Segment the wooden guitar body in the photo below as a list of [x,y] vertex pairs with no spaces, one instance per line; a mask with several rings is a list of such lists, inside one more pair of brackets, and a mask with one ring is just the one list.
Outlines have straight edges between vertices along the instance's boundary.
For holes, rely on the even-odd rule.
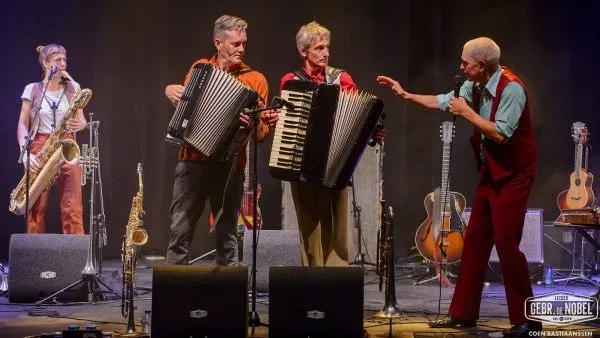
[[[464,242],[464,234],[466,227],[461,215],[465,207],[466,201],[464,196],[457,192],[448,192],[449,203],[443,216],[441,214],[441,200],[442,198],[439,187],[433,192],[429,193],[424,200],[424,205],[428,216],[421,224],[417,230],[415,237],[415,241],[418,251],[427,259],[434,262],[438,262],[443,258],[439,255],[445,252],[445,259],[448,264],[459,262],[461,258]],[[440,252],[440,247],[442,240],[442,235],[435,232],[436,224],[439,224],[438,228],[442,231],[447,231],[446,240],[448,245]],[[439,212],[440,217],[436,217]],[[438,209],[440,212],[433,211]]]

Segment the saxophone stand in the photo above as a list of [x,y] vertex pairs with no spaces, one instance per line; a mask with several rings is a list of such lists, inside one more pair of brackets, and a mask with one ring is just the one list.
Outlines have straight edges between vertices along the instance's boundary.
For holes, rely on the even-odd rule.
[[[99,121],[93,121],[93,113],[90,113],[90,120],[88,123],[90,130],[90,148],[88,149],[87,145],[83,145],[84,153],[81,160],[82,170],[82,186],[86,182],[88,175],[92,183],[90,187],[90,217],[89,244],[86,264],[83,270],[81,279],[69,285],[49,296],[35,303],[37,307],[68,290],[72,289],[81,284],[87,285],[88,302],[91,303],[104,298],[102,293],[99,289],[99,285],[104,286],[108,291],[121,299],[121,295],[101,280],[100,273],[101,252],[102,244],[106,244],[106,233],[104,227],[104,206],[103,202],[98,145],[98,131]],[[95,188],[95,184],[99,184],[99,189],[101,201],[101,214],[94,216]],[[98,172],[98,180],[96,180],[96,169]]]
[[252,179],[253,199],[252,238],[252,269],[251,273],[252,285],[251,310],[249,314],[248,323],[251,327],[251,332],[250,337],[254,337],[256,327],[259,326],[268,327],[268,325],[261,322],[260,318],[256,310],[256,292],[257,288],[256,283],[256,277],[257,269],[256,265],[257,261],[257,253],[258,239],[257,234],[260,230],[256,225],[258,178],[256,164],[257,166],[257,147],[258,139],[257,130],[260,120],[260,112],[270,110],[274,110],[282,108],[285,104],[290,109],[295,109],[294,105],[278,97],[274,97],[271,106],[248,111],[246,114],[252,118],[253,122],[251,128],[250,135],[253,134],[252,149],[252,164],[253,168]]

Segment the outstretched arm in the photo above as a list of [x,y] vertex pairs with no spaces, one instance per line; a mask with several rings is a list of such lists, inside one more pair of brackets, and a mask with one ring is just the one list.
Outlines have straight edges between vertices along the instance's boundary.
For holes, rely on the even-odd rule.
[[377,82],[381,85],[385,87],[389,87],[393,92],[395,96],[400,97],[405,100],[413,103],[419,106],[430,109],[439,109],[438,101],[436,96],[432,95],[426,95],[414,94],[410,93],[403,89],[399,82],[389,77],[385,76],[377,76]]

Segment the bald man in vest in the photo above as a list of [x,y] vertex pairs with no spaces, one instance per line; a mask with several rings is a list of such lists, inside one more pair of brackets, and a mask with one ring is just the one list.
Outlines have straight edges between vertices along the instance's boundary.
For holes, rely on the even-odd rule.
[[461,85],[458,99],[452,92],[435,96],[409,93],[394,79],[384,76],[376,77],[381,85],[391,88],[395,96],[423,107],[451,112],[454,116],[462,117],[474,126],[471,140],[481,178],[473,199],[472,210],[466,233],[457,285],[447,317],[429,323],[432,328],[474,327],[478,318],[485,274],[491,251],[495,244],[498,253],[506,292],[511,329],[503,331],[504,336],[529,336],[530,332],[542,330],[541,322],[528,321],[525,315],[525,300],[533,295],[525,256],[519,249],[530,190],[536,176],[536,146],[528,99],[524,84],[514,73],[499,64],[500,49],[494,41],[483,36],[469,41],[464,45],[460,68],[468,79]]

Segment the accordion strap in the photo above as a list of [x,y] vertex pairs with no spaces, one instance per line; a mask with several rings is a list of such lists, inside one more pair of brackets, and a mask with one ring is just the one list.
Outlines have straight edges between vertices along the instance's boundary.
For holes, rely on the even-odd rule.
[[[328,84],[338,84],[340,83],[339,79],[344,70],[331,67],[327,66],[325,69],[325,82]],[[311,77],[303,69],[294,71],[294,74],[297,79],[305,81],[312,81]]]

